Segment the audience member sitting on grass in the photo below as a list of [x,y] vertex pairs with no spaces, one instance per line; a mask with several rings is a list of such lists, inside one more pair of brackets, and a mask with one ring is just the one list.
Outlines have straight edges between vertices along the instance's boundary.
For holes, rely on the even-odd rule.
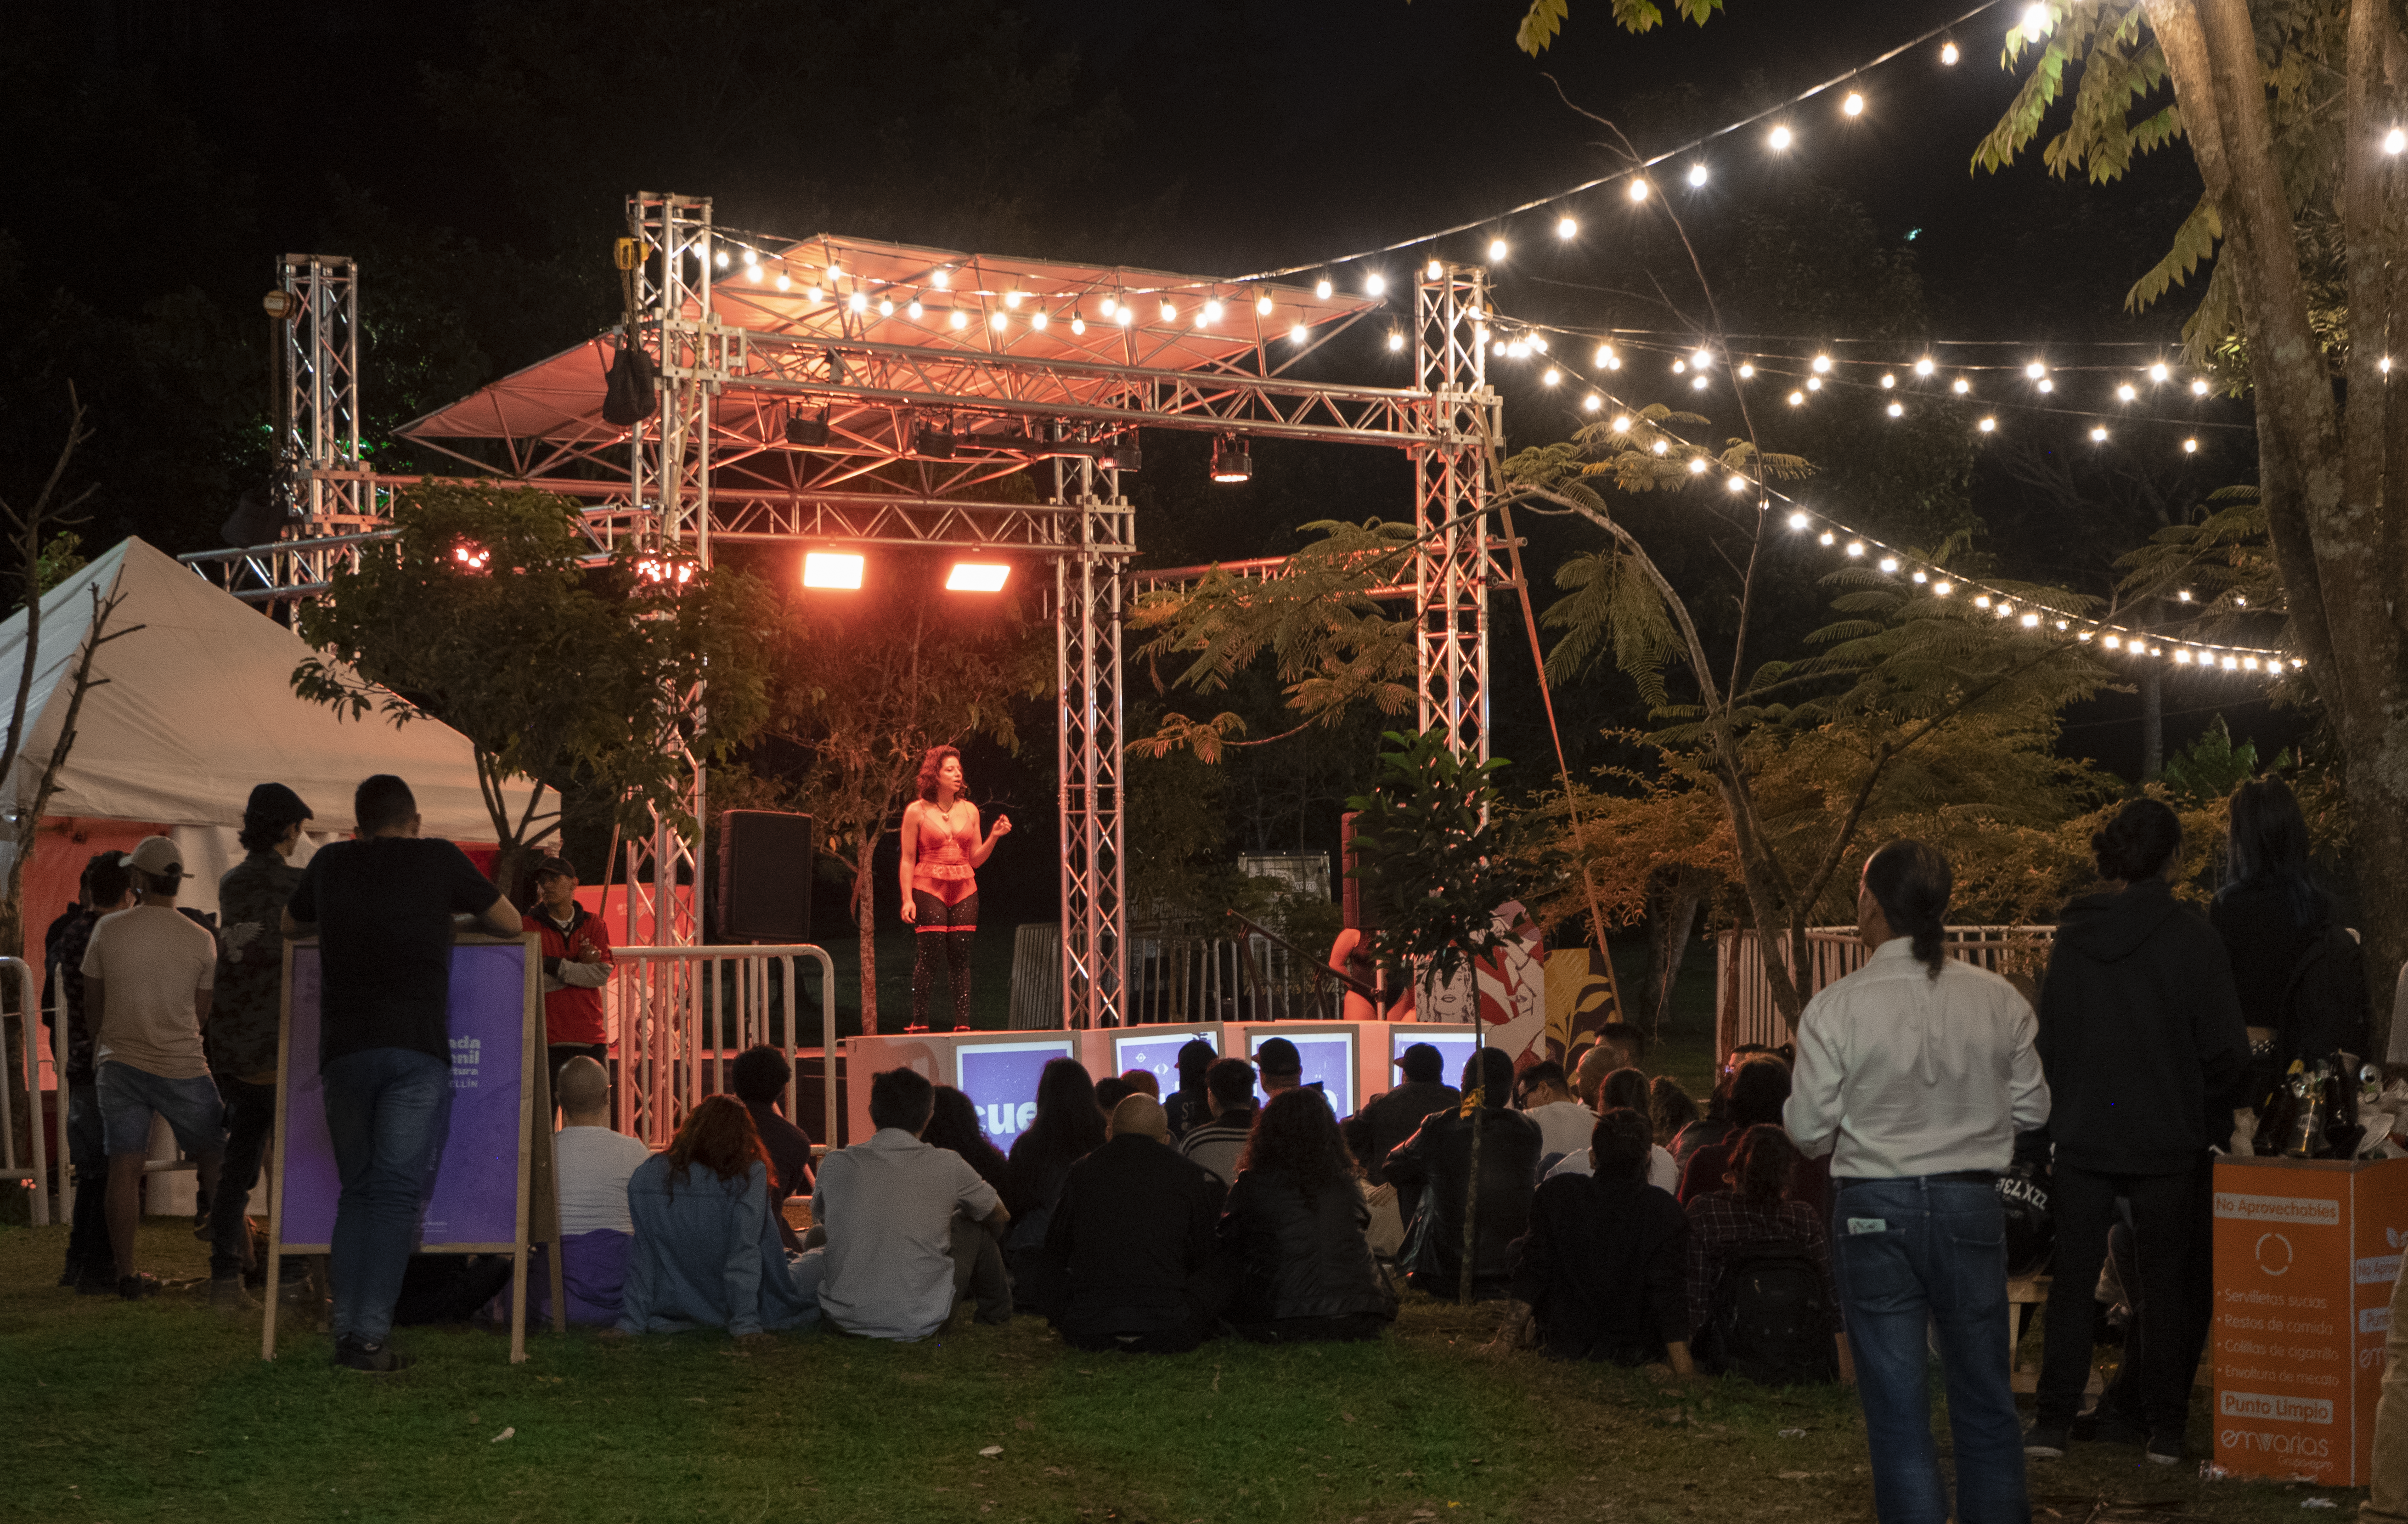
[[1754,1057],[1771,1056],[1773,1051],[1762,1044],[1751,1043],[1736,1046],[1725,1059],[1698,1119],[1683,1129],[1669,1144],[1678,1164],[1684,1170],[1691,1156],[1699,1148],[1711,1144],[1734,1141],[1741,1129],[1734,1127],[1727,1116],[1730,1094],[1739,1070]]
[[1548,1357],[1568,1359],[1598,1359],[1630,1367],[1668,1359],[1676,1373],[1690,1373],[1689,1311],[1684,1284],[1687,1223],[1671,1195],[1645,1181],[1653,1148],[1648,1120],[1639,1110],[1619,1106],[1608,1109],[1593,1126],[1585,1172],[1556,1172],[1538,1188],[1531,1210],[1528,1233],[1516,1244],[1508,1344],[1518,1344],[1526,1326]]
[[1049,1217],[1072,1165],[1106,1142],[1106,1116],[1097,1109],[1096,1085],[1082,1064],[1071,1057],[1050,1060],[1040,1072],[1032,1124],[1013,1143],[1009,1155],[1008,1184],[1003,1201],[1010,1208],[1011,1227],[1004,1242],[1005,1258],[1012,1278],[1015,1307],[1020,1311],[1051,1314],[1061,1291],[1044,1250]]
[[[1645,1109],[1651,1119],[1656,1144],[1666,1150],[1670,1158],[1671,1146],[1688,1126],[1699,1118],[1697,1104],[1677,1081],[1668,1075],[1658,1075],[1649,1082],[1647,1090],[1648,1103]],[[1673,1158],[1673,1177],[1677,1184],[1678,1159]]]
[[730,1085],[754,1122],[771,1168],[771,1209],[779,1222],[782,1243],[791,1253],[804,1247],[782,1215],[785,1202],[796,1196],[809,1196],[814,1184],[811,1163],[812,1140],[778,1110],[792,1079],[792,1066],[776,1047],[760,1043],[738,1055],[731,1068]]
[[1044,1247],[1063,1293],[1051,1320],[1067,1343],[1084,1350],[1118,1348],[1134,1353],[1179,1353],[1195,1347],[1212,1333],[1224,1297],[1213,1229],[1226,1193],[1220,1182],[1168,1147],[1168,1123],[1153,1098],[1133,1094],[1116,1106],[1108,1141],[1071,1167],[1049,1223]]
[[[1384,1163],[1389,1153],[1416,1131],[1426,1118],[1437,1112],[1456,1109],[1461,1099],[1459,1091],[1442,1082],[1442,1057],[1438,1048],[1426,1042],[1410,1044],[1396,1062],[1405,1081],[1368,1103],[1351,1124],[1361,1145],[1354,1150],[1373,1186],[1387,1183]],[[1398,1200],[1404,1220],[1410,1221],[1418,1203],[1418,1188],[1410,1193],[1398,1187]]]
[[1541,1128],[1542,1143],[1541,1167],[1542,1172],[1563,1157],[1586,1150],[1598,1113],[1572,1097],[1562,1066],[1551,1060],[1541,1060],[1516,1075],[1517,1107]]
[[1569,1068],[1570,1091],[1574,1099],[1596,1113],[1600,1105],[1599,1098],[1605,1077],[1622,1066],[1616,1063],[1616,1050],[1600,1043],[1595,1043],[1583,1049]]
[[1211,1119],[1199,1127],[1192,1127],[1181,1144],[1181,1154],[1211,1172],[1226,1187],[1235,1180],[1238,1160],[1244,1151],[1254,1120],[1254,1069],[1242,1059],[1228,1058],[1216,1060],[1206,1072],[1205,1090]]
[[1009,1165],[1005,1155],[985,1136],[976,1102],[953,1086],[941,1085],[935,1087],[931,1120],[922,1137],[933,1147],[952,1151],[967,1162],[1002,1197],[1009,1189]]
[[1477,1126],[1481,1143],[1472,1285],[1475,1297],[1492,1299],[1505,1295],[1510,1271],[1510,1244],[1526,1231],[1542,1137],[1536,1122],[1506,1107],[1512,1092],[1512,1061],[1499,1048],[1481,1048],[1465,1062],[1461,1083],[1468,1099],[1476,1089],[1483,1102],[1473,1116],[1449,1112],[1433,1114],[1384,1161],[1385,1173],[1402,1189],[1420,1187],[1420,1201],[1399,1257],[1413,1287],[1447,1301],[1456,1298],[1462,1271],[1465,1210],[1469,1190],[1471,1141]]
[[[1650,1085],[1645,1076],[1636,1069],[1616,1069],[1602,1078],[1598,1087],[1600,1112],[1619,1107],[1628,1109],[1645,1119],[1650,1110]],[[1651,1142],[1644,1182],[1670,1194],[1674,1191],[1680,1172],[1669,1150]],[[1550,1170],[1548,1179],[1559,1174],[1586,1174],[1590,1172],[1590,1146],[1586,1143],[1566,1156]]]
[[1633,1068],[1643,1071],[1648,1040],[1644,1032],[1636,1026],[1617,1020],[1606,1023],[1598,1031],[1598,1045],[1613,1054],[1613,1069]]
[[814,1297],[820,1267],[815,1256],[791,1263],[782,1248],[769,1203],[769,1164],[749,1113],[734,1096],[706,1097],[681,1127],[669,1148],[636,1168],[626,1188],[635,1238],[627,1262],[618,1330],[630,1334],[676,1331],[698,1326],[722,1327],[742,1338],[812,1322],[821,1315]]
[[1294,1043],[1286,1039],[1274,1037],[1261,1043],[1255,1054],[1255,1066],[1259,1073],[1262,1092],[1267,1100],[1283,1091],[1302,1085],[1301,1056]]
[[1011,1292],[995,1244],[1012,1217],[991,1186],[961,1157],[923,1141],[934,1111],[934,1088],[925,1077],[907,1068],[880,1072],[871,1079],[868,1108],[876,1131],[867,1141],[830,1153],[823,1158],[813,1206],[815,1229],[825,1233],[826,1246],[804,1256],[804,1263],[824,1263],[818,1287],[820,1306],[838,1329],[862,1336],[911,1342],[941,1330],[965,1294],[975,1300],[979,1323],[1004,1324],[1011,1316]]
[[1226,1316],[1240,1336],[1263,1342],[1375,1339],[1396,1316],[1397,1300],[1367,1244],[1368,1213],[1355,1166],[1325,1098],[1317,1091],[1293,1087],[1272,1096],[1259,1114],[1219,1228],[1220,1240],[1233,1262],[1238,1287]]
[[1129,1093],[1140,1093],[1160,1102],[1160,1081],[1151,1071],[1134,1068],[1123,1072],[1119,1077],[1129,1088]]
[[563,1062],[555,1092],[564,1123],[553,1138],[566,1316],[575,1323],[609,1326],[618,1322],[634,1223],[629,1209],[628,1182],[652,1153],[639,1140],[615,1132],[610,1126],[609,1076],[600,1062],[580,1054]]
[[1162,1101],[1174,1143],[1183,1142],[1188,1132],[1208,1123],[1211,1114],[1206,1100],[1205,1074],[1219,1057],[1209,1042],[1195,1038],[1182,1045],[1174,1063],[1180,1082],[1176,1090]]
[[[1824,1220],[1814,1209],[1785,1195],[1801,1154],[1779,1124],[1751,1126],[1736,1144],[1725,1188],[1698,1195],[1688,1203],[1687,1298],[1693,1348],[1701,1365],[1718,1373],[1734,1361],[1776,1362],[1799,1344],[1813,1368],[1787,1372],[1787,1380],[1829,1379],[1834,1346],[1838,1373],[1849,1371]],[[1812,1266],[1812,1285],[1782,1287],[1785,1300],[1818,1327],[1789,1330],[1749,1329],[1764,1346],[1742,1350],[1718,1337],[1717,1325],[1741,1293],[1733,1273],[1771,1257]],[[1749,1308],[1738,1307],[1742,1321],[1749,1321]]]
[[[1737,1143],[1749,1129],[1761,1125],[1781,1126],[1784,1108],[1793,1087],[1790,1065],[1770,1053],[1755,1056],[1742,1064],[1733,1078],[1726,1102],[1726,1117],[1732,1130],[1725,1140],[1699,1146],[1683,1165],[1678,1196],[1684,1205],[1696,1197],[1723,1187],[1725,1177],[1731,1172]],[[1802,1202],[1821,1218],[1828,1204],[1828,1163],[1797,1157],[1794,1176],[1786,1190],[1788,1198]]]
[[1096,1107],[1100,1115],[1108,1121],[1120,1100],[1135,1090],[1125,1078],[1115,1075],[1094,1082],[1094,1090]]

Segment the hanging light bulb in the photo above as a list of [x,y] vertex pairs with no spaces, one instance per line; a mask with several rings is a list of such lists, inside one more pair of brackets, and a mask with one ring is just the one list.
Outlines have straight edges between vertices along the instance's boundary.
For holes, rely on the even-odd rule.
[[1175,322],[1179,313],[1175,303],[1166,297],[1159,302],[1159,314],[1162,321],[1167,323]]
[[1217,300],[1208,300],[1204,305],[1202,311],[1202,322],[1208,323],[1220,322],[1224,312],[1223,304]]
[[1032,328],[1039,331],[1044,331],[1049,325],[1049,315],[1044,311],[1040,309],[1031,313],[1029,320]]
[[2395,126],[2386,134],[2382,141],[2383,148],[2386,154],[2397,156],[2408,151],[2408,131]]
[[819,302],[822,298],[822,288],[815,282],[806,286],[805,295],[808,301],[813,303]]
[[1786,400],[1790,406],[1795,407],[1802,406],[1806,399],[1805,394],[1801,391],[1793,390],[1788,395]]
[[1727,478],[1726,485],[1727,490],[1735,494],[1742,492],[1746,489],[1748,483],[1745,478],[1736,473]]
[[1099,307],[1100,315],[1107,317],[1114,315],[1117,305],[1115,298],[1110,296],[1106,296],[1101,299]]
[[1561,379],[1560,371],[1555,367],[1551,367],[1543,374],[1541,380],[1543,385],[1552,386],[1558,384]]
[[1901,402],[1894,401],[1887,405],[1886,411],[1887,415],[1893,419],[1903,418],[1905,410]]
[[1866,548],[1863,542],[1859,540],[1851,540],[1845,548],[1845,554],[1851,557],[1860,557],[1864,555]]
[[1314,291],[1316,297],[1326,299],[1331,296],[1333,290],[1333,284],[1330,279],[1325,276],[1316,280]]
[[2210,383],[2205,379],[2194,379],[2190,384],[2190,390],[2195,396],[2206,396],[2210,390]]
[[2041,617],[2037,612],[2028,611],[2020,615],[2019,624],[2026,628],[2035,628],[2041,624]]
[[1633,204],[1643,203],[1650,194],[1649,182],[1642,178],[1634,178],[1629,183],[1627,193]]
[[1896,379],[1893,373],[1884,373],[1879,379],[1879,385],[1884,389],[1893,389],[1896,384]]
[[1560,217],[1556,224],[1556,232],[1559,239],[1570,240],[1578,235],[1578,222],[1569,214]]
[[1583,406],[1584,410],[1596,411],[1601,408],[1602,400],[1598,394],[1591,393],[1584,399]]
[[914,320],[920,319],[924,314],[924,308],[922,302],[915,296],[908,305],[907,310],[909,317]]
[[1703,187],[1708,182],[1709,175],[1708,167],[1703,162],[1693,164],[1687,172],[1687,182],[1694,188]]
[[2052,13],[2049,6],[2043,3],[2035,3],[2027,7],[2021,17],[2020,30],[2027,39],[2035,39],[2047,34],[2052,25]]
[[1711,352],[1705,349],[1700,348],[1692,352],[1689,357],[1690,362],[1695,367],[1702,369],[1708,367],[1712,359]]
[[939,291],[950,290],[950,269],[939,268],[932,272],[930,277],[931,284]]
[[1016,310],[1021,305],[1024,294],[1016,289],[1006,292],[1005,302],[1007,309]]
[[967,315],[962,309],[956,309],[951,312],[949,321],[952,327],[957,330],[966,328],[968,321]]
[[2170,379],[2170,367],[2165,364],[2161,362],[2151,365],[2147,372],[2148,377],[2152,381],[2162,383]]
[[2119,400],[2129,403],[2137,398],[2137,389],[2129,383],[2123,383],[2117,387],[2116,395]]
[[895,313],[895,304],[889,296],[881,300],[880,305],[880,311],[882,316],[890,317]]
[[1971,390],[1970,381],[1960,376],[1953,381],[1951,389],[1956,395],[1969,395]]
[[1652,453],[1659,456],[1667,454],[1669,451],[1669,441],[1662,439],[1656,439],[1650,446]]
[[2046,367],[2042,362],[2034,361],[2025,367],[2025,373],[2029,380],[2039,381],[2046,376]]
[[730,261],[726,252],[724,248],[716,252],[714,262],[717,267],[724,269],[728,267]]
[[1132,326],[1136,321],[1135,308],[1123,302],[1111,315],[1119,326],[1127,327]]
[[1818,392],[1823,386],[1822,377],[1817,376],[1809,378],[1806,383],[1806,389],[1810,392]]
[[2089,433],[2090,439],[2095,443],[2103,443],[2109,439],[2108,431],[2102,426],[2094,426]]
[[777,290],[784,292],[790,289],[791,285],[790,278],[781,271],[775,279],[774,284]]
[[1701,457],[1694,457],[1689,461],[1687,468],[1692,475],[1703,475],[1709,468],[1707,462]]
[[1949,596],[1953,591],[1953,583],[1944,580],[1932,583],[1933,591],[1936,596],[1944,597]]
[[1670,368],[1674,375],[1685,374],[1688,367],[1685,359],[1676,359],[1671,362]]
[[2043,378],[2037,384],[2037,390],[2043,395],[2053,393],[2054,387],[2053,380]]
[[1548,341],[1542,334],[1533,334],[1528,338],[1528,342],[1531,348],[1538,352],[1544,353],[1548,352]]
[[1768,138],[1770,147],[1775,151],[1786,151],[1793,143],[1793,134],[1787,125],[1777,125],[1770,130]]
[[1258,296],[1255,307],[1258,315],[1265,316],[1270,315],[1273,309],[1273,302],[1271,297],[1268,294]]
[[1086,324],[1082,317],[1074,315],[1071,322],[1071,330],[1074,336],[1082,336],[1086,329]]
[[1293,324],[1289,332],[1289,338],[1293,343],[1303,344],[1309,337],[1309,330],[1303,323],[1299,322]]
[[1997,420],[1993,417],[1985,417],[1979,421],[1977,427],[1979,431],[1985,434],[1995,432],[1997,425]]
[[1508,244],[1500,237],[1493,237],[1487,247],[1487,256],[1493,262],[1505,260],[1508,252]]
[[1388,335],[1387,347],[1392,352],[1399,352],[1404,348],[1405,342],[1404,335],[1400,332],[1393,331]]
[[1817,375],[1828,374],[1833,367],[1833,361],[1828,354],[1817,354],[1812,360],[1810,368]]
[[1851,91],[1845,97],[1842,103],[1842,109],[1846,116],[1853,118],[1860,116],[1865,108],[1865,101],[1860,93]]
[[1378,271],[1367,274],[1365,280],[1365,289],[1368,295],[1375,297],[1383,295],[1385,283],[1383,278]]
[[1425,271],[1426,279],[1433,281],[1440,280],[1443,276],[1444,270],[1441,262],[1434,258],[1428,262]]
[[1946,66],[1953,66],[1958,63],[1961,55],[1959,48],[1953,38],[1944,39],[1940,54],[1942,65]]
[[1691,382],[1693,390],[1702,391],[1710,385],[1710,378],[1703,375],[1698,375],[1693,378]]
[[1919,378],[1928,378],[1933,375],[1936,369],[1935,362],[1928,356],[1918,359],[1914,367],[1914,374]]
[[1600,367],[1609,366],[1614,358],[1614,352],[1611,345],[1600,345],[1594,357],[1594,363]]
[[1809,527],[1810,522],[1809,515],[1802,511],[1793,511],[1786,518],[1787,526],[1794,531],[1801,531]]
[[759,282],[762,278],[762,266],[756,263],[748,263],[745,271],[745,275],[748,281],[755,283]]
[[1613,432],[1617,434],[1627,434],[1632,426],[1632,420],[1627,414],[1615,416],[1611,425]]
[[1737,373],[1742,380],[1754,379],[1756,373],[1756,368],[1752,363],[1743,362],[1740,367]]
[[1879,570],[1885,574],[1894,574],[1899,569],[1899,563],[1896,557],[1885,556],[1878,561],[1877,565]]
[[856,313],[866,311],[867,307],[867,298],[865,293],[857,290],[849,296],[847,304],[849,309]]
[[2199,440],[2195,438],[2185,439],[2183,449],[2186,453],[2196,453],[2199,449]]

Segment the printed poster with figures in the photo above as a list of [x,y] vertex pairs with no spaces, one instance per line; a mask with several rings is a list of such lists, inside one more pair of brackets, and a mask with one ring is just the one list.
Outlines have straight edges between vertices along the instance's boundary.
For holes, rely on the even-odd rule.
[[1484,1043],[1504,1051],[1518,1069],[1552,1056],[1548,1051],[1547,963],[1541,935],[1518,901],[1508,901],[1495,912],[1493,927],[1507,940],[1492,956],[1476,958],[1443,982],[1432,977],[1426,965],[1419,971],[1414,996],[1416,1022],[1468,1023],[1473,1019],[1471,993],[1476,977],[1478,1018],[1488,1026]]
[[2218,1157],[2214,1170],[2214,1313],[2208,1354],[2214,1372],[2214,1463],[2229,1473],[2348,1487],[2367,1482],[2394,1287],[2408,1241],[2408,1160],[2313,1161],[2272,1157]]

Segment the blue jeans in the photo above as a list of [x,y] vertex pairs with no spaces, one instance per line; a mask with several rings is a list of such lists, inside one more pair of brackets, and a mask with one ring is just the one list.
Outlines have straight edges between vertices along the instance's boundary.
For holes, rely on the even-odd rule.
[[1963,1524],[2029,1524],[2022,1436],[2011,1387],[2003,1208],[1991,1184],[1945,1176],[1834,1181],[1832,1258],[1866,1420],[1877,1517],[1885,1524],[1942,1524],[1951,1513],[1931,1431],[1927,1330],[1936,1336],[1945,1379],[1956,1474],[1956,1518]]
[[450,1063],[413,1050],[380,1046],[326,1061],[322,1071],[327,1125],[341,1186],[329,1258],[334,1292],[333,1327],[337,1338],[379,1344],[388,1338],[408,1260],[414,1248],[449,1121],[452,1096]]

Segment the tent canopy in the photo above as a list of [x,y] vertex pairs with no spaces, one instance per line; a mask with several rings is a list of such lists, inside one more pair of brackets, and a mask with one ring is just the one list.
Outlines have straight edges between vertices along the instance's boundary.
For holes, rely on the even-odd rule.
[[[65,723],[75,664],[93,619],[93,594],[120,599],[108,631],[132,631],[101,646],[48,814],[192,827],[237,827],[251,786],[280,781],[296,791],[314,812],[314,833],[351,830],[353,788],[367,774],[394,772],[411,784],[427,836],[490,842],[496,835],[478,788],[471,744],[454,729],[424,718],[397,727],[376,712],[353,721],[294,694],[290,676],[313,651],[299,637],[138,539],[128,539],[87,565],[43,597],[37,666],[26,708],[25,743],[3,786],[13,812],[28,809]],[[0,714],[12,700],[28,626],[22,610],[0,623]]]

